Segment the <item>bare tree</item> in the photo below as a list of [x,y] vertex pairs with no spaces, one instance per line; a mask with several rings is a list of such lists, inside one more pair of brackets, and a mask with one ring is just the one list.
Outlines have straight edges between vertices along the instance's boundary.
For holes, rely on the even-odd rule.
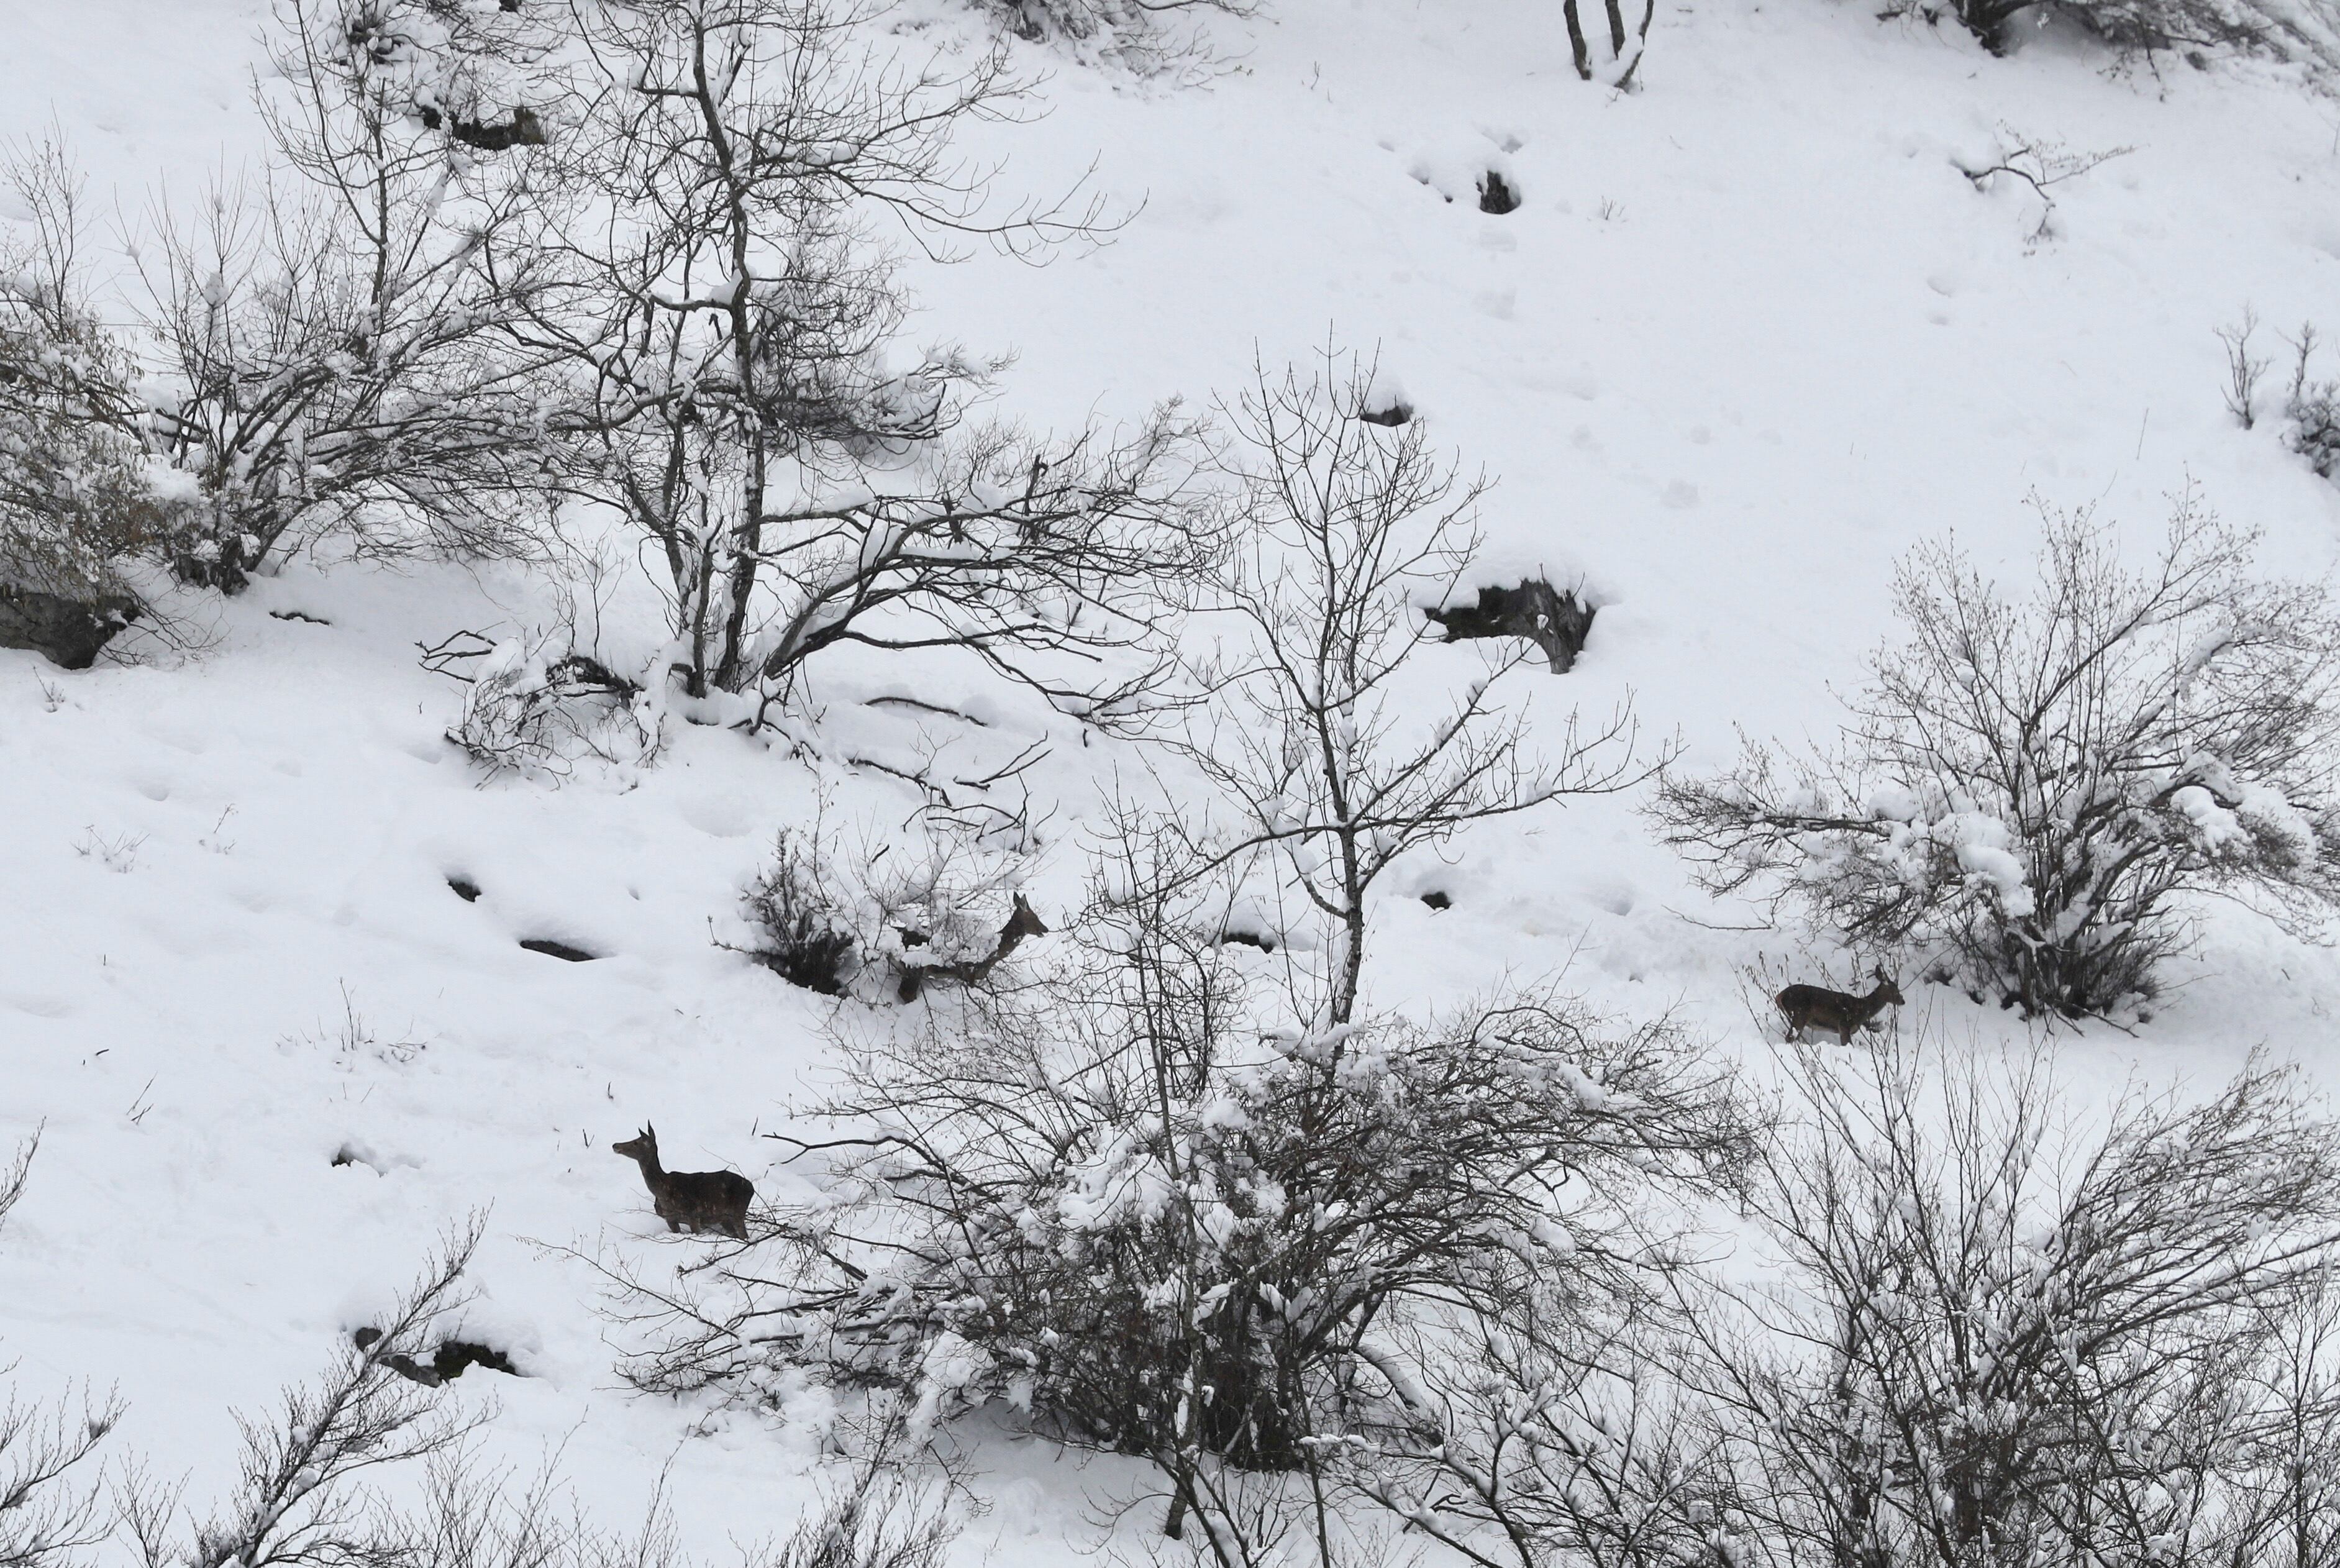
[[[121,1401],[110,1395],[94,1404],[84,1400],[78,1412],[63,1404],[46,1411],[22,1404],[12,1394],[0,1409],[0,1568],[70,1568],[109,1533],[97,1484],[80,1485],[84,1467],[110,1433],[122,1413]],[[0,1226],[21,1197],[40,1141],[37,1131],[19,1147],[9,1166],[0,1172]]]
[[509,553],[529,550],[532,536],[507,507],[484,504],[503,469],[493,461],[527,427],[530,359],[489,331],[535,288],[539,262],[501,252],[495,267],[482,265],[484,248],[529,206],[528,187],[506,158],[484,157],[416,118],[411,54],[372,12],[321,0],[276,0],[269,49],[277,87],[257,96],[287,181],[215,188],[195,219],[163,213],[157,243],[140,260],[173,397],[157,420],[159,449],[199,487],[201,507],[171,548],[181,578],[233,591],[283,551],[332,532],[372,552]]
[[1242,447],[1229,461],[1236,485],[1230,530],[1238,541],[1199,601],[1205,625],[1227,628],[1191,672],[1214,701],[1188,711],[1174,744],[1233,804],[1241,819],[1214,846],[1213,859],[1228,863],[1264,852],[1281,863],[1280,880],[1333,928],[1334,954],[1324,982],[1324,1017],[1336,1027],[1352,1019],[1363,971],[1369,898],[1382,875],[1406,854],[1447,841],[1470,824],[1581,795],[1621,790],[1648,776],[1634,765],[1630,708],[1581,729],[1572,710],[1547,755],[1533,749],[1524,710],[1504,705],[1502,681],[1536,651],[1526,640],[1472,644],[1473,668],[1435,720],[1422,724],[1419,650],[1440,637],[1423,610],[1443,605],[1467,584],[1480,539],[1474,512],[1487,482],[1463,479],[1433,449],[1423,420],[1394,428],[1360,417],[1371,409],[1372,365],[1331,352],[1314,375],[1258,370],[1254,383],[1227,412]]
[[1018,253],[1096,233],[1101,208],[1081,194],[993,213],[990,170],[954,150],[961,126],[1023,114],[1026,93],[998,52],[959,57],[872,28],[876,7],[820,0],[698,0],[661,6],[610,2],[581,9],[591,59],[561,116],[576,127],[555,148],[562,193],[533,228],[487,253],[550,254],[565,281],[536,302],[516,338],[551,359],[555,386],[522,477],[573,502],[615,507],[649,545],[681,649],[675,665],[687,692],[759,690],[768,702],[788,692],[807,660],[838,643],[969,650],[1077,711],[1101,716],[1150,682],[1151,659],[1132,675],[1099,673],[1115,650],[1146,642],[1160,612],[1146,579],[1185,572],[1207,542],[1182,500],[1190,423],[1170,404],[1120,438],[1092,431],[1059,442],[963,418],[1001,365],[944,348],[895,362],[908,302],[883,229],[940,259],[983,241]]
[[2284,1372],[2282,1325],[2328,1266],[2340,1226],[2333,1192],[2340,1135],[2289,1074],[2256,1061],[2206,1101],[2129,1092],[2101,1127],[2062,1137],[2048,1067],[2039,1056],[1950,1057],[1920,1044],[1879,1044],[1863,1057],[1800,1055],[1794,1104],[1803,1126],[1760,1160],[1753,1207],[1788,1266],[1776,1292],[1735,1291],[1744,1318],[1712,1311],[1691,1316],[1706,1354],[1682,1361],[1723,1419],[1734,1501],[1779,1561],[1851,1567],[2097,1562],[2239,1563],[2266,1560],[2283,1494],[2251,1491],[2292,1431],[2325,1431],[2333,1415],[2325,1383],[2291,1402],[2258,1397],[2263,1378]]
[[[1604,64],[1609,80],[1619,90],[1631,90],[1646,48],[1648,34],[1654,17],[1655,0],[1645,0],[1638,25],[1629,35],[1621,0],[1604,0],[1610,57]],[[1563,19],[1570,42],[1572,64],[1581,81],[1595,80],[1595,62],[1582,23],[1578,0],[1562,0]]]
[[1468,1324],[1446,1355],[1430,1362],[1441,1441],[1411,1452],[1389,1446],[1356,1453],[1346,1477],[1359,1493],[1478,1568],[1540,1568],[1562,1563],[1593,1568],[1736,1568],[1744,1560],[1730,1520],[1738,1510],[1721,1437],[1694,1388],[1678,1376],[1676,1300],[1697,1292],[1688,1270],[1668,1267],[1662,1295],[1590,1295],[1562,1278],[1539,1281],[1522,1297]]
[[461,1279],[482,1234],[476,1216],[465,1229],[452,1232],[415,1285],[397,1300],[387,1323],[353,1339],[338,1368],[316,1384],[290,1387],[273,1416],[239,1416],[243,1442],[239,1484],[182,1545],[180,1498],[134,1475],[122,1498],[123,1521],[148,1568],[184,1563],[195,1568],[370,1568],[400,1561],[396,1548],[410,1528],[364,1487],[375,1473],[417,1461],[454,1461],[473,1422],[442,1411],[425,1385],[396,1365],[430,1359],[431,1330],[462,1302]]
[[1654,809],[1667,839],[1691,858],[1709,888],[1806,905],[1857,948],[1918,945],[1924,958],[2033,1014],[2097,1015],[2152,995],[2160,966],[2192,944],[2185,901],[2202,893],[2238,898],[2295,931],[2311,935],[2340,900],[2340,831],[2326,789],[2335,729],[2340,632],[2320,588],[2259,579],[2250,571],[2253,536],[2222,525],[2190,491],[2179,497],[2159,551],[2139,571],[2123,564],[2116,534],[2087,513],[2048,514],[2038,592],[2019,599],[1988,581],[1952,542],[1922,546],[1903,561],[1894,591],[1908,640],[1876,653],[1839,751],[1796,762],[1751,743],[1738,768],[1714,779],[1668,779]]

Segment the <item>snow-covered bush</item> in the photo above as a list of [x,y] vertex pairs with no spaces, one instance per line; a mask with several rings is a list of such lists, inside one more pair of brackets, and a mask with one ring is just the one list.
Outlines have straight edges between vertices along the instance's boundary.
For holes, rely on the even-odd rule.
[[1445,606],[1466,586],[1480,541],[1475,511],[1485,481],[1462,479],[1431,444],[1424,419],[1393,426],[1374,418],[1374,366],[1352,355],[1331,353],[1314,375],[1260,371],[1227,416],[1240,442],[1225,458],[1235,489],[1228,511],[1235,547],[1217,561],[1197,600],[1199,626],[1216,639],[1188,663],[1190,680],[1211,700],[1185,710],[1173,742],[1234,807],[1234,822],[1215,825],[1197,813],[1192,829],[1211,860],[1263,861],[1281,889],[1330,927],[1323,1007],[1330,1024],[1346,1024],[1358,1002],[1371,896],[1391,865],[1481,820],[1635,782],[1629,710],[1580,730],[1572,710],[1541,756],[1532,745],[1522,695],[1505,681],[1535,650],[1528,640],[1474,641],[1453,695],[1423,693],[1421,650],[1446,630],[1424,612]]
[[0,248],[0,646],[34,646],[67,666],[85,665],[141,604],[118,569],[160,541],[170,511],[140,436],[144,408],[135,358],[83,297],[78,255],[80,182],[60,145],[44,142],[14,150],[0,171],[0,181],[32,219],[25,242]]
[[842,1039],[846,1081],[797,1146],[827,1164],[827,1189],[746,1255],[670,1285],[621,1288],[615,1308],[638,1337],[630,1374],[648,1389],[718,1386],[746,1398],[800,1401],[807,1382],[836,1391],[894,1390],[926,1433],[960,1413],[996,1404],[1061,1440],[1141,1455],[1160,1470],[1175,1535],[1195,1516],[1223,1561],[1246,1474],[1337,1474],[1344,1444],[1436,1445],[1432,1348],[1447,1326],[1489,1324],[1530,1304],[1595,1321],[1604,1303],[1643,1288],[1671,1257],[1649,1199],[1725,1189],[1747,1156],[1750,1127],[1727,1075],[1669,1027],[1616,1027],[1553,996],[1515,997],[1425,1025],[1380,1018],[1323,1030],[1275,1023],[1172,839],[1121,843],[1056,961],[1019,986]]
[[1027,868],[1022,857],[931,812],[920,819],[918,833],[872,849],[867,846],[856,860],[840,860],[820,816],[808,828],[782,829],[771,861],[756,875],[744,896],[742,912],[755,933],[741,950],[792,983],[831,996],[852,990],[868,1000],[916,998],[927,977],[988,978],[992,964],[1021,942],[1007,937],[1030,914],[1014,890]]
[[1960,24],[1994,53],[2011,47],[2014,29],[2056,15],[2077,24],[2123,51],[2236,49],[2305,63],[2322,73],[2340,69],[2340,14],[2325,0],[1895,0],[1879,14],[1884,17],[1914,16],[1932,22],[1947,15]]
[[2313,324],[2303,324],[2297,338],[2287,340],[2295,352],[2294,370],[2285,403],[2286,444],[2307,460],[2321,477],[2340,480],[2340,380],[2312,380],[2312,363],[2321,340]]
[[[467,634],[473,648],[434,650],[431,666],[468,684],[462,710],[446,737],[489,773],[522,772],[560,779],[587,759],[619,767],[646,763],[657,756],[665,732],[657,693],[612,670],[599,659],[576,649],[566,632],[541,632],[496,644]],[[477,655],[481,661],[469,674],[457,672],[455,660],[464,654]]]
[[2292,929],[2312,934],[2340,903],[2340,824],[2329,789],[2340,676],[2340,630],[2321,589],[2253,576],[2251,536],[2221,524],[2190,491],[2179,497],[2160,550],[2142,570],[2123,563],[2115,531],[2087,514],[2047,514],[2037,591],[2018,599],[1985,577],[1952,542],[1923,545],[1902,561],[1894,593],[1908,640],[1877,652],[1838,749],[1799,761],[1751,742],[1737,768],[1715,779],[1669,778],[1654,809],[1667,839],[1693,859],[1706,887],[1802,906],[1858,948],[1917,947],[1920,959],[2034,1015],[2101,1015],[2153,995],[2162,964],[2191,945],[2188,897],[2214,893],[2242,900]]
[[743,912],[758,933],[749,951],[757,961],[792,984],[826,995],[840,995],[860,964],[853,910],[844,906],[844,879],[829,862],[817,827],[810,832],[784,828],[778,834],[772,860],[756,875],[743,897]]
[[411,52],[380,32],[384,7],[330,0],[280,0],[270,44],[273,81],[258,104],[288,178],[260,189],[215,188],[194,215],[165,213],[158,236],[138,253],[163,370],[156,444],[201,496],[170,551],[180,577],[232,591],[284,551],[329,536],[368,553],[471,556],[530,552],[535,518],[504,459],[538,438],[533,399],[521,390],[534,360],[500,330],[539,283],[548,258],[504,256],[492,273],[479,263],[485,245],[530,210],[529,185],[513,166],[528,154],[489,159],[431,129],[416,115]]
[[1763,1562],[1958,1568],[1982,1563],[2309,1563],[2325,1560],[2340,1519],[2330,1468],[2340,1453],[2332,1272],[2340,1238],[2340,1131],[2295,1073],[2256,1060],[2206,1098],[2128,1092],[2104,1120],[2074,1126],[2046,1061],[1883,1041],[1861,1054],[1805,1052],[1794,1074],[1794,1132],[1764,1148],[1750,1206],[1788,1270],[1777,1291],[1735,1291],[1736,1307],[1697,1315],[1698,1350],[1675,1363],[1705,1398],[1717,1436],[1705,1457]]
[[1164,25],[1171,14],[1210,11],[1247,16],[1256,8],[1251,0],[973,0],[978,8],[1026,42],[1053,42],[1089,64],[1118,67],[1153,77],[1207,65],[1207,46],[1198,29],[1174,31]]

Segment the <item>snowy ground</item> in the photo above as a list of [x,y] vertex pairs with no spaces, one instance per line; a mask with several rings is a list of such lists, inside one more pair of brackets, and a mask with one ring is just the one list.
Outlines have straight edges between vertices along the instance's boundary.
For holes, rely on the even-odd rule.
[[[1227,69],[1206,90],[1147,89],[1058,64],[1045,123],[1007,134],[1010,189],[1051,190],[1084,170],[1136,214],[1111,246],[1038,269],[987,258],[920,277],[927,332],[1019,352],[1007,402],[1042,422],[1234,390],[1251,362],[1375,342],[1442,439],[1492,472],[1490,579],[1528,563],[1584,579],[1604,607],[1569,693],[1594,710],[1632,692],[1648,738],[1680,733],[1692,763],[1721,761],[1750,733],[1817,734],[1887,620],[1891,559],[1951,528],[1982,558],[2020,567],[2033,539],[2028,493],[2159,531],[2165,493],[2191,479],[2224,515],[2265,529],[2267,566],[2320,575],[2340,540],[2340,491],[2220,408],[2217,328],[2251,303],[2270,323],[2340,319],[2340,107],[2256,65],[2109,74],[2093,52],[2045,35],[2011,60],[1823,0],[1663,7],[1635,95],[1578,84],[1549,0],[1277,0],[1270,19],[1215,25]],[[117,1384],[133,1408],[118,1441],[211,1493],[233,1463],[228,1414],[314,1370],[451,1219],[491,1204],[478,1319],[530,1375],[496,1383],[495,1452],[525,1466],[552,1446],[599,1512],[630,1520],[668,1460],[689,1543],[711,1552],[786,1523],[804,1494],[808,1453],[749,1423],[689,1438],[699,1414],[620,1392],[586,1272],[545,1247],[656,1245],[640,1184],[606,1145],[654,1120],[671,1166],[733,1166],[782,1192],[758,1133],[818,1071],[818,1003],[709,945],[776,830],[812,808],[806,768],[727,731],[683,728],[658,767],[560,788],[480,780],[441,737],[457,689],[415,667],[414,642],[541,614],[534,589],[506,573],[323,571],[304,563],[220,612],[218,646],[183,663],[67,674],[0,650],[0,1146],[45,1126],[34,1184],[0,1245],[0,1333],[28,1394],[79,1380]],[[1747,918],[1704,903],[1621,800],[1481,832],[1389,899],[1381,1002],[1417,1003],[1558,968],[1603,1003],[1645,1015],[1667,1005],[1761,1061],[1739,970],[1790,940],[1710,928]],[[0,134],[62,127],[107,203],[184,198],[259,145],[242,85],[261,12],[246,0],[0,0]],[[2136,1037],[2097,1031],[2065,1047],[2076,1080],[2116,1082],[2127,1063],[2213,1078],[2259,1042],[2340,1082],[2340,960],[2218,912],[2188,986]],[[1002,1443],[980,1457],[1011,1503],[971,1528],[962,1551],[1022,1562],[1082,1539],[1104,1469]],[[2134,150],[2058,191],[2056,239],[2030,245],[2038,203],[1961,176],[2004,124],[2082,151]],[[1076,821],[1099,759],[1060,722],[1048,781]],[[873,775],[831,802],[850,821],[897,821],[907,798]],[[1494,166],[1526,196],[1507,217],[1476,212],[1470,181]],[[2013,1027],[1937,995],[1912,997],[1958,1031]],[[884,727],[848,681],[822,695],[882,742]],[[607,956],[572,965],[516,947],[553,938]],[[1062,858],[1035,901],[1067,895],[1078,867]],[[1435,884],[1456,906],[1435,915],[1406,895]]]

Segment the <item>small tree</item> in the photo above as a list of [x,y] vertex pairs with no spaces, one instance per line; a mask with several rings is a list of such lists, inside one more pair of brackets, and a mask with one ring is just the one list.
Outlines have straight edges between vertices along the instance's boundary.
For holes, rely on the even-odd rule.
[[1471,643],[1471,672],[1430,723],[1413,718],[1438,699],[1420,690],[1430,676],[1414,657],[1440,634],[1425,615],[1465,587],[1481,539],[1474,511],[1487,483],[1462,478],[1433,448],[1422,419],[1393,427],[1372,420],[1372,366],[1331,353],[1314,376],[1264,372],[1227,414],[1243,445],[1228,461],[1236,488],[1229,522],[1239,547],[1225,559],[1201,600],[1208,624],[1232,628],[1191,671],[1212,702],[1189,710],[1175,743],[1234,807],[1240,819],[1214,846],[1212,858],[1234,862],[1264,850],[1281,865],[1279,879],[1332,928],[1334,949],[1324,981],[1324,1019],[1347,1024],[1358,1005],[1371,894],[1384,873],[1406,854],[1445,842],[1467,825],[1576,796],[1622,789],[1647,775],[1633,766],[1630,709],[1581,730],[1572,710],[1547,756],[1531,749],[1527,716],[1502,683],[1536,652],[1525,640]]
[[591,59],[561,116],[577,126],[558,150],[560,203],[502,252],[554,254],[563,283],[533,304],[521,340],[550,354],[554,383],[524,475],[570,501],[615,509],[649,546],[677,640],[672,662],[687,691],[789,690],[807,660],[838,643],[967,649],[1084,713],[1106,710],[1147,680],[1093,674],[1106,651],[1145,640],[1159,610],[1147,580],[1190,571],[1199,541],[1179,500],[1188,423],[1166,406],[1121,441],[1091,432],[1056,442],[998,425],[961,428],[967,405],[999,367],[945,348],[895,362],[909,301],[877,225],[888,224],[938,259],[976,237],[1017,251],[1094,232],[1095,204],[1030,206],[995,219],[986,209],[989,172],[953,150],[962,125],[1017,114],[1026,93],[996,52],[964,60],[874,33],[875,7],[819,0],[695,0],[659,6],[610,2],[581,8]]
[[1894,595],[1909,640],[1875,654],[1839,749],[1800,762],[1752,744],[1737,769],[1716,779],[1669,778],[1654,808],[1666,839],[1691,856],[1708,888],[1803,905],[1858,948],[1917,944],[1931,961],[2035,1015],[2097,1015],[2153,994],[2159,968],[2193,943],[2187,898],[2214,892],[2246,902],[2296,933],[2313,934],[2340,899],[2340,829],[2328,791],[2340,636],[2321,589],[2259,579],[2250,572],[2253,537],[2220,524],[2190,492],[2180,497],[2159,551],[2142,571],[2123,565],[2114,532],[2087,513],[2047,515],[2038,593],[2018,600],[1985,577],[1953,543],[1922,546],[1902,562]]
[[501,253],[497,268],[480,264],[484,247],[528,206],[528,188],[510,164],[456,141],[418,110],[412,41],[386,25],[386,8],[322,0],[277,0],[270,51],[276,87],[259,94],[260,107],[290,183],[215,190],[193,222],[164,213],[158,243],[141,261],[171,397],[156,421],[160,450],[200,488],[201,502],[171,542],[178,575],[232,592],[284,551],[333,532],[374,553],[511,554],[532,547],[530,531],[497,500],[502,467],[490,460],[528,434],[530,356],[490,332],[534,290],[543,260]]

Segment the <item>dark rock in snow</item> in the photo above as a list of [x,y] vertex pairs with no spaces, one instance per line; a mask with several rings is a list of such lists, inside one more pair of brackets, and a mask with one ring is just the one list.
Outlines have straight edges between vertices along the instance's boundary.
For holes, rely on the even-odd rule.
[[60,667],[72,670],[88,669],[104,647],[139,614],[139,605],[127,596],[102,596],[91,600],[0,581],[0,647],[27,649],[40,653]]

